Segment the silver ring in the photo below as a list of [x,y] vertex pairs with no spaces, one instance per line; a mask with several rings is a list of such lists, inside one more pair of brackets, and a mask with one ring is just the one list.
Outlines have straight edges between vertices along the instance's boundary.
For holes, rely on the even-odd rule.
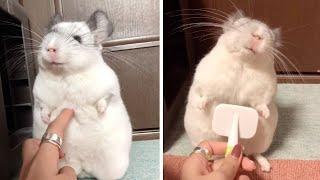
[[194,153],[198,154],[202,154],[208,161],[212,161],[214,159],[213,156],[209,151],[209,150],[203,147],[198,146],[194,148],[194,149],[190,155],[194,154]]
[[43,136],[41,142],[41,143],[46,142],[50,143],[56,146],[61,150],[62,142],[63,142],[61,137],[57,134],[53,133],[48,133],[46,132]]

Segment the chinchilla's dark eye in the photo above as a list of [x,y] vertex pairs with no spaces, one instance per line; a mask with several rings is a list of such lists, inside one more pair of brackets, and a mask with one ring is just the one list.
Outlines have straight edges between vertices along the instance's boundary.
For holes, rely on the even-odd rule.
[[82,42],[81,39],[81,37],[77,35],[73,36],[74,39],[80,43]]

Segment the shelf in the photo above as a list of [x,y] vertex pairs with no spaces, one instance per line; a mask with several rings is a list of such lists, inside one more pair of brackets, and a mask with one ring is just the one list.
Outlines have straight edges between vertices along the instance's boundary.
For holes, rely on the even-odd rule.
[[20,104],[9,105],[5,105],[6,108],[19,107],[32,107],[32,104],[30,103],[18,103]]
[[13,81],[26,81],[27,84],[28,82],[28,78],[23,77],[19,77],[17,78],[12,78],[11,80],[11,78],[8,80]]

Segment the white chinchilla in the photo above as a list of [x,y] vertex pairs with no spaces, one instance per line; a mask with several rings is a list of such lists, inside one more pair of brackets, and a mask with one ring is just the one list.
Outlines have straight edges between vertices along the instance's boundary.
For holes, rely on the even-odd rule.
[[52,20],[52,24],[49,28],[49,33],[43,38],[38,55],[39,73],[37,74],[33,90],[34,98],[35,102],[34,107],[34,115],[33,136],[36,138],[41,138],[45,131],[49,122],[53,121],[58,115],[62,109],[71,106],[75,111],[75,116],[69,125],[65,133],[63,145],[63,149],[65,153],[65,158],[60,162],[60,166],[69,165],[76,171],[77,175],[91,175],[99,179],[120,179],[125,173],[129,164],[129,155],[132,138],[132,130],[130,120],[126,109],[121,97],[118,79],[115,73],[104,61],[101,50],[101,42],[107,38],[112,32],[112,25],[103,11],[96,11],[91,16],[87,22],[62,22],[61,16],[57,16]]
[[278,113],[274,98],[277,88],[277,82],[274,64],[277,48],[280,44],[280,34],[279,29],[272,30],[265,24],[257,20],[246,17],[239,11],[233,15],[222,25],[223,31],[215,46],[200,62],[196,69],[193,82],[188,95],[188,100],[184,120],[185,129],[191,141],[194,146],[198,145],[202,140],[225,140],[213,132],[212,127],[213,110],[219,103],[224,103],[240,105],[252,107],[256,109],[260,115],[257,132],[253,138],[248,140],[240,140],[240,142],[245,148],[244,152],[248,155],[253,155],[260,165],[263,171],[270,171],[270,163],[260,154],[267,150],[272,142],[278,119]]

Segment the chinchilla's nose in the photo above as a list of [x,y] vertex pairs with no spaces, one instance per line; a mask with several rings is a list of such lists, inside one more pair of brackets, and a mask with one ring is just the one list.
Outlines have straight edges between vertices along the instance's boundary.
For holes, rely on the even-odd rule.
[[47,51],[50,53],[56,53],[57,49],[55,48],[49,47],[51,48],[47,48]]
[[56,61],[57,57],[57,48],[49,47],[47,49],[48,54],[51,59],[51,61],[54,61],[52,62]]

